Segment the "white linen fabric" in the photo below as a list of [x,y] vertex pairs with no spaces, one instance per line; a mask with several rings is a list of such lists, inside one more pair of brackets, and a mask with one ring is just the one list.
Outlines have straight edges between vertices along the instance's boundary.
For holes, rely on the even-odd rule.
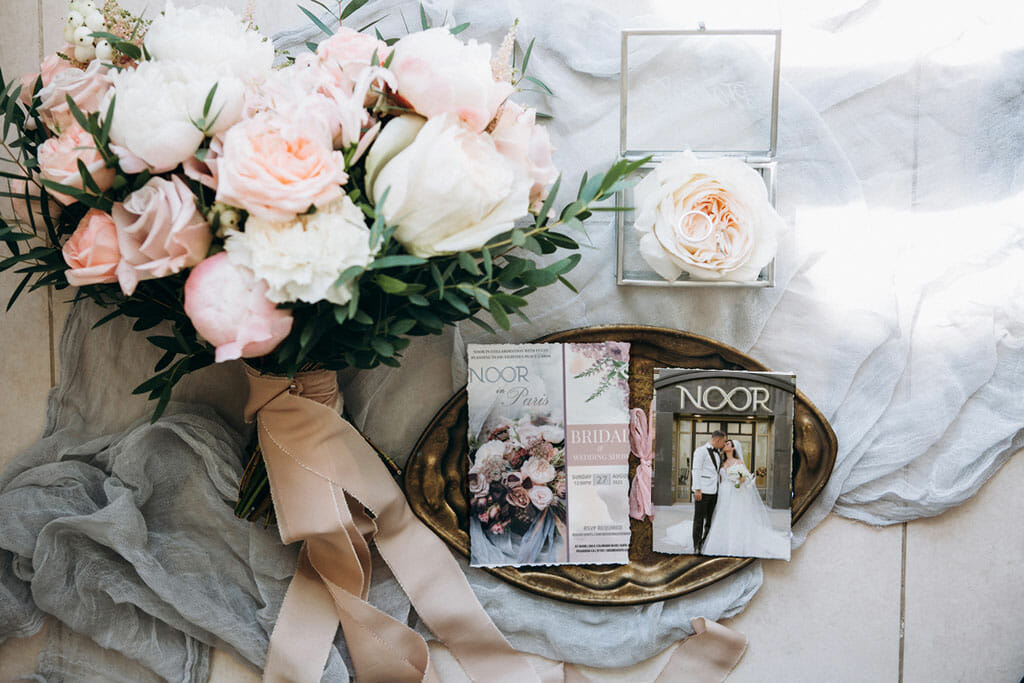
[[[832,423],[839,440],[839,456],[828,486],[794,531],[794,548],[829,511],[880,525],[937,514],[969,498],[1024,442],[1024,405],[1018,389],[1024,364],[1024,231],[1021,196],[1024,185],[1024,38],[1019,33],[1021,7],[990,1],[922,11],[897,1],[837,0],[815,3],[782,0],[775,20],[783,29],[783,80],[779,135],[778,206],[790,229],[780,237],[775,289],[657,289],[616,287],[614,273],[614,224],[610,214],[596,214],[589,224],[581,265],[570,275],[580,294],[553,288],[534,297],[528,310],[532,320],[494,338],[469,327],[413,344],[401,369],[343,373],[343,394],[357,425],[384,450],[402,462],[432,414],[465,380],[465,341],[524,341],[565,327],[634,322],[678,328],[720,339],[780,371],[795,371],[800,387]],[[3,521],[35,510],[0,556],[0,638],[35,632],[45,611],[62,621],[40,663],[42,676],[74,680],[104,667],[86,639],[73,646],[74,631],[135,657],[150,673],[201,681],[210,644],[227,647],[258,664],[268,623],[239,617],[276,605],[266,586],[286,578],[275,568],[265,582],[251,578],[264,561],[286,565],[293,552],[264,542],[261,532],[230,523],[226,482],[236,476],[244,382],[236,366],[213,368],[186,380],[176,398],[215,407],[220,415],[194,408],[175,414],[176,424],[125,432],[152,407],[129,391],[146,377],[159,354],[121,320],[91,331],[95,307],[76,305],[64,331],[61,384],[51,396],[46,438],[3,473],[0,496],[9,495],[14,478],[32,477]],[[565,189],[574,187],[584,170],[608,166],[617,151],[619,29],[650,26],[763,27],[764,2],[718,3],[706,13],[663,0],[641,3],[517,0],[503,4],[437,0],[424,4],[434,22],[472,22],[465,35],[497,42],[517,17],[519,39],[537,38],[529,69],[554,89],[556,98],[537,95],[537,105],[555,116],[549,127]],[[483,572],[466,569],[474,590],[503,632],[522,650],[596,666],[618,666],[642,660],[689,633],[690,617],[726,618],[744,608],[761,583],[758,564],[690,596],[643,606],[596,608],[556,602],[525,593]],[[79,514],[71,497],[57,495],[68,467],[89,481],[91,513],[135,524],[157,556],[205,552],[212,566],[189,581],[155,581],[158,597],[135,613],[154,627],[123,634],[112,618],[84,628],[74,605],[40,605],[44,595],[89,574],[96,565],[69,561],[78,538],[121,571],[125,589],[148,586],[151,557],[96,540],[88,523],[69,535],[46,531]],[[163,460],[193,462],[188,483],[204,493],[193,501],[160,482],[167,470],[130,443],[158,438]],[[379,26],[384,35],[402,35],[402,16],[415,22],[417,4],[382,1],[365,6],[349,22],[355,28],[387,14]],[[184,504],[224,517],[220,537],[170,533]],[[397,615],[409,615],[408,602],[387,575],[375,581],[374,600]],[[685,94],[668,89],[656,125],[670,126],[695,111]],[[205,616],[188,610],[197,585],[224,588]],[[278,34],[277,47],[297,46],[316,36],[313,28]],[[68,573],[44,573],[48,537]],[[635,54],[637,69],[661,67],[659,52]],[[119,458],[132,465],[135,485],[119,478]],[[341,657],[327,677],[347,677]],[[132,486],[156,496],[148,508]],[[233,551],[210,554],[211,542]]]

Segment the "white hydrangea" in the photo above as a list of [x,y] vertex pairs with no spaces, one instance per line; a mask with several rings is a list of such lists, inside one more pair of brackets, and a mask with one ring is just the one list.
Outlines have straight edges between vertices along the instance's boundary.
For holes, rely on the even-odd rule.
[[282,222],[269,221],[250,216],[246,223],[244,232],[231,232],[224,246],[232,263],[250,268],[258,278],[266,281],[269,287],[267,298],[276,303],[302,301],[313,303],[324,300],[340,305],[348,303],[352,295],[352,281],[340,286],[335,283],[344,271],[353,266],[366,267],[372,260],[368,229],[365,224],[363,213],[346,195],[312,214],[297,216],[295,220]]

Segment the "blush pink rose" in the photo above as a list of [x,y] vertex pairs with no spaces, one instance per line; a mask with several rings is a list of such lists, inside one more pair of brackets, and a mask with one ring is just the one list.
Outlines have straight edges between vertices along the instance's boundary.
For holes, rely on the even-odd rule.
[[[112,186],[115,176],[115,170],[107,167],[102,157],[96,148],[92,136],[76,123],[72,123],[59,137],[47,139],[38,149],[38,156],[41,178],[79,189],[84,189],[84,182],[79,172],[78,164],[79,160],[84,164],[91,177],[101,191],[106,191]],[[51,190],[47,190],[55,199],[66,206],[76,202],[71,196]]]
[[117,282],[116,271],[120,258],[116,227],[110,215],[97,209],[90,209],[80,221],[75,231],[62,248],[62,255],[69,268],[65,274],[69,285],[78,286]]
[[55,65],[51,81],[42,88],[39,93],[40,102],[39,111],[41,120],[49,128],[59,133],[72,125],[75,121],[66,100],[69,95],[78,108],[87,113],[99,111],[105,96],[112,86],[112,80],[108,68],[99,60],[93,60],[85,70],[73,67],[61,69]]
[[124,292],[131,296],[140,280],[164,277],[195,265],[205,258],[212,240],[212,235],[208,224],[196,207],[194,196],[181,177],[174,176],[169,180],[154,176],[144,186],[113,206],[112,215],[117,228],[122,260],[117,270],[118,279]]
[[543,511],[549,506],[553,498],[553,494],[550,488],[546,486],[534,486],[529,491],[529,498],[533,505],[539,510]]
[[233,126],[224,136],[222,151],[217,161],[218,183],[216,200],[242,208],[251,214],[268,221],[285,221],[305,212],[312,206],[320,207],[342,197],[342,186],[348,178],[342,153],[332,150],[330,139],[318,129],[310,131],[285,119],[268,114],[262,114]]
[[220,252],[202,262],[192,270],[185,284],[184,309],[200,336],[216,347],[215,360],[221,362],[242,357],[256,357],[268,354],[289,335],[293,321],[290,311],[278,308],[266,297],[267,285],[263,280],[256,280],[252,272],[245,267],[232,265],[226,252]]
[[530,196],[531,210],[537,211],[542,206],[549,187],[558,178],[558,172],[553,163],[552,155],[554,150],[546,129],[536,124],[536,111],[519,105],[511,101],[506,101],[502,107],[497,121],[491,135],[499,152],[515,163],[524,168],[532,181]]
[[392,49],[385,43],[372,36],[342,26],[329,38],[319,44],[316,51],[317,58],[325,70],[331,77],[335,85],[347,93],[352,94],[358,81],[365,70],[371,67],[375,51],[378,64],[384,64]]
[[483,132],[495,116],[501,104],[513,91],[513,86],[507,82],[495,80],[491,66],[491,46],[474,42],[463,43],[446,28],[439,27],[405,36],[394,45],[394,55],[390,67],[397,81],[397,93],[418,113],[428,118],[448,113],[454,115],[474,132]]
[[27,106],[31,104],[34,85],[38,77],[42,79],[42,88],[47,87],[53,80],[56,75],[67,69],[73,68],[70,59],[62,57],[62,53],[66,57],[73,48],[66,46],[62,51],[47,56],[42,63],[40,72],[23,75],[21,81],[22,89],[18,98]]
[[[33,186],[29,188],[26,180],[22,178],[9,180],[9,188],[12,195],[17,195],[11,197],[11,204],[16,216],[26,225],[42,226],[44,222],[40,200],[38,194],[38,179],[34,174]],[[62,207],[59,203],[48,203],[48,209],[51,219],[55,220],[61,215]],[[28,201],[25,199],[27,187]]]

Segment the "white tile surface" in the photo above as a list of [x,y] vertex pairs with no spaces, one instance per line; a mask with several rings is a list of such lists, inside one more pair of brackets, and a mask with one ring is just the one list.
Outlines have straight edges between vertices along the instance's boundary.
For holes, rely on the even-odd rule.
[[792,561],[764,560],[764,584],[745,611],[737,617],[722,623],[746,634],[751,645],[729,681],[738,683],[772,681],[809,682],[897,681],[899,668],[899,630],[902,533],[899,526],[878,529],[831,515],[809,537],[805,544],[794,552]]
[[908,683],[929,683],[935,681],[976,681],[1015,683],[1024,677],[1024,532],[1021,525],[1024,518],[1024,451],[1010,460],[969,502],[936,518],[913,522],[908,525],[907,552],[904,681]]

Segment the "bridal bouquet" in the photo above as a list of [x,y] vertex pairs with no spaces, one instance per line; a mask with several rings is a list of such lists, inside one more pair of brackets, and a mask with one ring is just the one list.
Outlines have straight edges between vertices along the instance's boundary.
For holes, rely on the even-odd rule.
[[745,483],[750,481],[752,476],[749,470],[742,464],[738,463],[729,467],[726,474],[728,480],[737,490]]
[[488,534],[498,536],[513,531],[523,536],[524,540],[518,559],[520,563],[534,563],[546,544],[557,532],[565,536],[566,492],[564,429],[543,416],[526,415],[516,421],[502,420],[491,431],[486,440],[475,449],[469,474],[470,508]]
[[[11,253],[0,266],[23,275],[10,303],[26,288],[69,288],[111,310],[104,320],[127,315],[139,331],[163,327],[146,338],[164,352],[151,378],[135,390],[157,401],[153,419],[161,415],[179,378],[214,362],[249,358],[250,396],[247,417],[255,421],[284,542],[307,539],[297,574],[315,577],[290,591],[277,626],[310,619],[320,605],[325,628],[341,618],[356,663],[389,662],[406,646],[360,639],[367,622],[417,644],[414,661],[430,661],[418,636],[364,602],[369,579],[367,543],[373,538],[404,586],[414,586],[422,565],[436,570],[453,603],[477,603],[445,547],[409,514],[402,494],[365,440],[329,408],[338,394],[333,369],[397,366],[412,336],[434,334],[463,320],[507,329],[535,290],[564,280],[581,256],[547,257],[579,246],[573,236],[598,203],[627,185],[625,178],[643,162],[619,162],[603,173],[583,177],[575,198],[559,211],[553,209],[559,184],[549,139],[535,110],[514,101],[524,83],[547,88],[527,72],[532,46],[520,51],[511,32],[493,56],[490,46],[457,37],[466,26],[431,28],[421,9],[422,30],[394,40],[342,27],[303,10],[326,36],[301,55],[279,55],[250,22],[218,7],[167,8],[151,21],[133,17],[113,3],[70,2],[63,48],[43,61],[39,73],[5,82],[0,100],[7,163],[2,172],[15,216],[0,223],[0,239]],[[315,657],[267,667],[285,678],[318,680]],[[476,604],[463,630],[500,636]],[[251,515],[261,494],[258,485],[240,504],[239,514]],[[429,625],[432,596],[411,595]],[[340,24],[366,2],[353,0],[334,17]],[[555,467],[545,459],[531,459],[538,473]],[[477,673],[485,680],[497,672],[484,665]]]

